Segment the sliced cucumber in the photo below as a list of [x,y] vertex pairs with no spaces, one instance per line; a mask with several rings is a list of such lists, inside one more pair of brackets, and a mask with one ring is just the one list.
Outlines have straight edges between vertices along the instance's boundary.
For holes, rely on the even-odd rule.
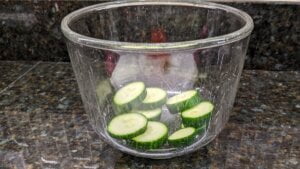
[[145,99],[146,95],[146,91],[145,84],[142,82],[134,82],[126,85],[117,91],[113,99],[113,106],[114,108],[117,113],[125,113],[129,111],[134,107],[138,105]]
[[148,120],[159,120],[162,113],[162,109],[160,108],[155,108],[157,109],[149,110],[138,110],[135,112],[143,114]]
[[149,121],[147,125],[147,127],[146,131],[142,134],[133,138],[132,141],[133,146],[137,148],[146,149],[154,149],[158,148],[164,144],[166,142],[168,134],[168,129],[164,123],[153,121]]
[[198,104],[200,101],[201,100],[199,95],[197,91],[195,90],[189,90],[174,96],[168,99],[167,103],[166,104],[171,113],[180,112],[181,112],[190,108]]
[[186,127],[188,128],[183,128],[176,131],[168,137],[168,142],[170,145],[177,146],[185,145],[190,143],[194,140],[197,133],[197,130],[195,128],[191,127]]
[[196,128],[198,134],[201,134],[205,132],[207,128],[206,124],[203,125],[203,126]]
[[112,94],[112,88],[110,82],[107,80],[102,80],[102,82],[101,80],[97,86],[96,91],[96,93],[98,97],[98,101],[99,105],[101,105],[105,104],[105,103],[107,100],[107,96],[111,94]]
[[147,94],[145,98],[142,102],[142,104],[138,107],[141,109],[146,110],[158,108],[165,104],[167,99],[167,93],[163,89],[157,88],[146,88],[146,92]]
[[147,121],[146,117],[140,114],[136,113],[127,113],[125,114],[121,114],[116,116],[112,119],[108,125],[108,132],[111,136],[115,138],[119,138],[126,139],[134,137],[143,133],[144,132],[145,132],[147,125]]
[[181,113],[182,121],[185,127],[186,126],[193,127],[197,128],[207,124],[212,112],[214,108],[213,104],[212,103],[207,101],[204,101],[200,103],[192,108],[189,109]]

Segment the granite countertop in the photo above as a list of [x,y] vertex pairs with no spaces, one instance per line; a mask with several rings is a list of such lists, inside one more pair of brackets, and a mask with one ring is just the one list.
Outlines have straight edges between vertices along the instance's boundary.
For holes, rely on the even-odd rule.
[[167,160],[154,160],[135,157],[120,152],[100,141],[89,125],[87,117],[84,111],[72,69],[69,63],[37,62],[10,62],[1,61],[0,67],[0,168],[30,168],[101,168],[105,169],[114,168],[127,168],[178,169],[185,168],[198,169],[243,168],[276,169],[296,169],[300,164],[300,71],[273,71],[245,70],[242,75],[240,86],[230,119],[225,128],[217,138],[205,147],[191,154]]

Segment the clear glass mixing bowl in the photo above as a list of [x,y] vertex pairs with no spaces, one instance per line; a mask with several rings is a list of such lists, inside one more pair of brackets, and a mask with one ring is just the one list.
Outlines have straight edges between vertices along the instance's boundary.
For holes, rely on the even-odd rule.
[[[253,26],[253,22],[250,16],[244,12],[228,6],[194,0],[183,1],[177,0],[149,0],[145,1],[118,1],[99,4],[83,8],[69,14],[62,21],[61,27],[66,40],[69,54],[79,87],[85,109],[89,116],[90,122],[94,129],[105,142],[122,151],[137,156],[158,159],[170,158],[192,152],[212,141],[223,128],[229,117],[234,101],[243,66],[249,39]],[[181,147],[172,147],[166,144],[159,149],[143,150],[130,146],[123,140],[112,138],[107,131],[107,124],[115,114],[112,104],[112,99],[117,90],[126,84],[136,81],[143,81],[147,87],[158,87],[167,91],[168,98],[184,91],[194,89],[200,92],[202,98],[213,103],[214,109],[205,127],[205,131],[198,135],[194,143]],[[163,111],[160,120],[168,126],[169,134],[181,127],[181,118],[179,113],[171,114],[166,106],[162,106]]]

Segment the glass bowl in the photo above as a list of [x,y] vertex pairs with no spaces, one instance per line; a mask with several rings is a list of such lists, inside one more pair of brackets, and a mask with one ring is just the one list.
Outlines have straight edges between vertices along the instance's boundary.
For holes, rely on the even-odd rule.
[[[80,9],[69,14],[62,21],[61,28],[65,37],[73,69],[77,80],[83,103],[91,124],[102,140],[123,152],[137,156],[156,159],[170,158],[193,152],[213,140],[224,127],[227,121],[234,102],[243,66],[250,35],[253,29],[253,22],[250,16],[242,11],[228,6],[195,0],[182,1],[178,0],[150,0],[146,1],[118,1],[98,4]],[[128,84],[137,81],[143,82],[147,88],[152,87],[157,87],[166,91],[168,100],[175,95],[191,90],[197,91],[201,101],[208,101],[213,105],[213,109],[192,142],[183,146],[172,146],[167,143],[156,149],[140,149],[129,143],[128,139],[116,139],[110,136],[107,130],[108,123],[119,113],[126,113],[134,111],[135,107],[131,105],[130,110],[117,113],[113,102],[115,94],[118,90]],[[181,128],[184,110],[178,109],[177,113],[171,112],[166,103],[158,107],[163,110],[159,120],[169,128],[168,135]]]

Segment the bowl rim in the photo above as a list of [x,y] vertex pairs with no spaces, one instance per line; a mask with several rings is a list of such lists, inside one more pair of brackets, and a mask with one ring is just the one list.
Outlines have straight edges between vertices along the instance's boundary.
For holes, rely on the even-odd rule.
[[[106,49],[120,51],[133,51],[146,53],[151,52],[173,51],[194,49],[215,47],[224,45],[232,43],[240,40],[250,35],[254,27],[253,21],[251,17],[245,12],[241,10],[225,5],[218,4],[209,2],[205,2],[197,0],[188,0],[184,1],[178,0],[149,0],[145,1],[139,0],[129,0],[125,1],[116,1],[98,4],[85,7],[77,10],[71,13],[64,17],[61,23],[61,29],[65,37],[72,42],[82,45],[94,48],[101,49]],[[244,26],[237,30],[233,32],[226,34],[218,36],[195,40],[183,41],[178,42],[156,43],[143,43],[127,42],[99,39],[83,35],[78,33],[74,31],[69,27],[69,23],[75,19],[87,13],[102,10],[121,7],[130,6],[138,6],[141,5],[167,5],[188,6],[222,10],[231,13],[245,21]]]

